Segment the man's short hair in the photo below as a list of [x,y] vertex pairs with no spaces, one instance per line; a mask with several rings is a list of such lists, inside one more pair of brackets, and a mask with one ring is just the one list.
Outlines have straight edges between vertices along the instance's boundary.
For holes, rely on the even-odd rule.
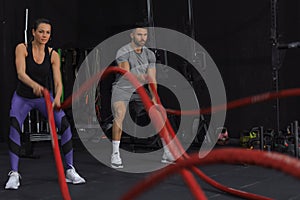
[[132,30],[133,31],[138,28],[143,28],[147,29],[149,26],[149,24],[144,22],[138,22],[134,24],[134,26],[133,24],[131,28]]

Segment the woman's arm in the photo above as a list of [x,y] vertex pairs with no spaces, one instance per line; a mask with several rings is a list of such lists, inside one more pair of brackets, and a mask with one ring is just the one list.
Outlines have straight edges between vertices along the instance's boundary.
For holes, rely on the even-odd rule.
[[26,47],[23,43],[16,45],[15,54],[15,60],[17,75],[19,80],[33,89],[33,93],[38,96],[42,96],[43,87],[39,84],[30,78],[26,73],[26,62],[25,60],[27,55],[28,55]]
[[53,78],[54,84],[55,95],[53,103],[53,107],[60,107],[60,100],[62,93],[62,83],[61,78],[60,63],[60,59],[58,54],[56,51],[52,51],[51,60],[53,74]]

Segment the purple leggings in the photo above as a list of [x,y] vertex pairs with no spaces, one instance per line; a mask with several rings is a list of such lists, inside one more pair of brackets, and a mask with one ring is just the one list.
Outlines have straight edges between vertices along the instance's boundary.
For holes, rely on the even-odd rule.
[[[12,99],[11,106],[10,114],[10,118],[16,119],[19,127],[21,127],[28,113],[33,109],[39,110],[42,115],[47,118],[47,113],[45,101],[43,97],[39,98],[32,99],[24,98],[20,96],[15,92]],[[70,168],[73,164],[73,150],[71,141],[72,135],[70,127],[68,123],[63,124],[63,118],[65,117],[65,113],[62,110],[54,112],[55,123],[59,130],[63,131],[61,137],[61,145],[64,147],[64,145],[69,147],[68,148],[63,148],[65,161],[67,166],[65,167]],[[20,148],[21,144],[20,139],[20,129],[11,123],[10,129],[9,138],[10,147],[13,146]],[[18,171],[19,157],[18,153],[10,148],[9,152],[11,167],[12,171]],[[53,97],[51,95],[51,101],[53,101]]]

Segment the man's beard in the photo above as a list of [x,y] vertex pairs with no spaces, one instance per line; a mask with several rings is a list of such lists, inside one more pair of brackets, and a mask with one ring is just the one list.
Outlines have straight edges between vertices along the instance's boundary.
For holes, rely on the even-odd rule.
[[135,39],[134,40],[134,44],[138,47],[143,47],[145,45],[145,41],[140,41],[140,42]]

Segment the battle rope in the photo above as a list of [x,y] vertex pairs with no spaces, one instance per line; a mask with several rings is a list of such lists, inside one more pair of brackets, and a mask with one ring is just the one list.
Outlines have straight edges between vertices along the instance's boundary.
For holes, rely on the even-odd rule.
[[62,164],[62,161],[60,152],[59,147],[58,140],[55,123],[53,111],[52,103],[51,103],[49,91],[46,89],[44,89],[43,92],[44,97],[46,105],[48,116],[48,121],[50,128],[51,138],[52,142],[52,146],[55,159],[56,167],[58,175],[58,180],[63,199],[66,200],[71,200],[71,199],[68,188],[65,178],[64,168]]
[[[220,105],[214,107],[204,108],[200,110],[196,110],[178,111],[170,109],[166,109],[167,113],[171,114],[180,115],[191,115],[208,114],[224,110],[228,110],[244,106],[274,99],[278,98],[282,98],[294,96],[300,96],[300,88],[290,88],[292,89],[287,89],[279,91],[269,92],[263,93],[256,95],[235,100],[231,101],[226,104]],[[111,73],[119,73],[123,74],[127,72],[121,69],[114,66],[110,66],[105,70],[98,73],[94,75],[81,86],[74,94],[69,97],[65,99],[60,108],[64,109],[70,106],[73,98],[75,100],[91,87],[91,85],[97,82],[101,79],[103,79]]]
[[[300,162],[296,159],[292,157],[282,154],[274,152],[263,152],[259,150],[252,150],[233,148],[224,148],[212,150],[205,158],[200,158],[198,154],[192,154],[189,159],[184,160],[180,160],[174,165],[169,165],[153,174],[146,179],[142,181],[126,194],[122,198],[122,200],[132,199],[135,198],[143,192],[162,181],[167,177],[178,172],[179,170],[183,169],[192,168],[196,165],[201,165],[222,164],[242,164],[258,165],[263,167],[270,168],[281,171],[296,178],[300,179]],[[246,198],[249,199],[256,199],[254,198]],[[269,197],[264,199],[270,199]]]
[[[284,90],[277,92],[270,92],[244,98],[230,102],[226,104],[200,110],[186,111],[178,111],[167,109],[165,110],[169,113],[179,115],[191,115],[208,114],[213,112],[217,112],[223,110],[230,109],[256,103],[273,99],[277,98],[281,98],[291,96],[300,96],[300,89],[298,88],[292,89]],[[119,73],[124,74],[126,78],[128,78],[141,96],[146,109],[148,112],[153,105],[141,84],[132,75],[126,71],[119,68],[113,67],[109,67],[103,72],[101,72],[95,75],[81,86],[77,92],[66,100],[62,105],[62,109],[70,105],[72,100],[78,98],[84,91],[88,90],[93,83],[100,80],[100,78],[105,78],[105,76],[111,73]],[[173,130],[167,119],[166,123],[160,131],[159,129],[160,136],[165,139],[166,143],[170,144],[171,139],[174,139],[176,145],[170,146],[170,150],[173,155],[177,158],[179,158],[178,151],[183,155],[179,160],[186,158],[183,160],[189,159],[189,155],[185,153],[181,145],[177,139]],[[196,167],[191,167],[192,170],[199,176],[207,182],[213,186],[223,191],[242,197],[250,199],[269,199],[269,198],[249,193],[226,187],[218,183],[212,179],[208,177]],[[197,198],[207,198],[203,197],[203,193],[200,187],[193,185],[192,182],[195,183],[195,180],[183,170],[181,170],[181,173],[185,179],[196,199]],[[152,115],[151,119],[152,119],[156,127],[161,127],[164,117],[160,116],[162,112],[156,109],[152,109],[152,114],[150,111],[149,115]],[[153,90],[155,95],[157,95],[156,91]],[[157,103],[161,105],[160,101]]]
[[[165,140],[166,144],[172,144],[174,145],[169,145],[169,149],[174,157],[180,159],[185,159],[189,157],[185,152],[177,138],[167,118],[165,123],[164,118],[162,112],[155,112],[156,109],[149,110],[152,108],[153,104],[149,97],[142,86],[136,78],[136,77],[126,71],[119,68],[110,68],[106,71],[109,73],[113,73],[117,72],[123,74],[134,86],[141,97],[144,104],[145,108],[149,115],[155,127],[161,127],[162,124],[163,126],[162,130],[158,130],[161,137]],[[205,175],[197,168],[192,168],[200,177],[204,177],[204,180],[208,181],[208,183],[226,192],[238,195],[242,197],[246,197],[259,200],[260,199],[264,200],[269,198],[237,190],[223,186],[214,181]],[[192,193],[196,199],[206,199],[202,191],[200,186],[199,186],[190,172],[188,173],[181,170],[181,173],[185,181],[188,185]],[[151,89],[154,93],[157,102],[160,106],[161,104],[159,97],[156,90],[155,90],[153,82],[149,79]],[[183,158],[178,156],[178,150],[180,154],[183,154]],[[171,138],[174,138],[175,143],[171,142]]]
[[[209,184],[218,189],[224,192],[234,195],[249,199],[262,200],[266,200],[270,198],[268,198],[258,195],[246,192],[231,188],[225,186],[219,183],[207,176],[199,169],[195,167],[191,167],[192,171],[195,173],[202,179]],[[179,142],[171,125],[168,119],[166,121],[166,125],[168,129],[170,134],[174,139],[176,146],[180,151],[183,156],[180,159],[186,158],[184,159],[189,159],[189,156],[182,147],[181,143]],[[156,90],[154,90],[155,88],[153,83],[152,80],[149,80],[152,91],[154,91],[155,98],[156,98],[158,103],[161,104],[161,102],[158,95]],[[172,150],[174,147],[175,146],[171,146]],[[172,151],[171,151],[172,153],[174,152]]]
[[224,110],[228,110],[244,106],[261,102],[278,98],[284,98],[294,96],[300,96],[300,88],[293,88],[291,89],[287,89],[276,92],[268,92],[248,97],[247,97],[232,101],[226,104],[220,105],[210,108],[205,108],[200,110],[175,111],[177,110],[166,109],[168,113],[176,115],[191,115],[208,114],[213,113]]

